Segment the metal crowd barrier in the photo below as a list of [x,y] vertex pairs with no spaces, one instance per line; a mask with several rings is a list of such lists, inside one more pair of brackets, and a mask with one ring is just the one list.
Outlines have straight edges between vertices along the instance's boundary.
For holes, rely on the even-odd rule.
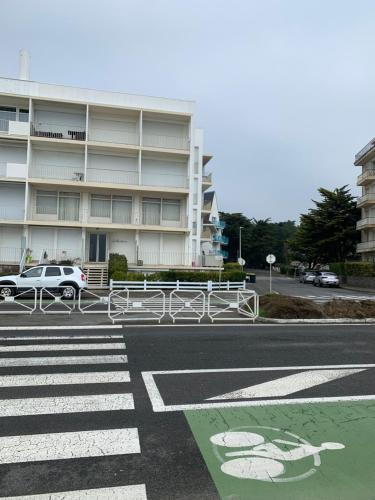
[[78,295],[78,310],[83,314],[107,314],[108,310],[109,296],[105,296],[95,293],[91,290],[85,289],[80,289]]
[[0,285],[0,314],[32,314],[37,308],[37,300],[38,294],[37,289],[33,287],[26,289],[18,289],[16,285]]
[[108,316],[113,324],[117,321],[157,321],[160,323],[165,314],[165,294],[162,290],[146,291],[141,291],[125,289],[113,291],[109,294],[108,309]]
[[[208,298],[208,309],[207,313],[212,322],[218,319],[220,320],[229,321],[235,319],[244,321],[249,320],[255,321],[259,314],[259,298],[255,291],[249,290],[239,290],[235,291],[214,291],[209,293]],[[233,318],[233,312],[235,312],[243,318]]]
[[72,299],[67,299],[62,296],[61,291],[67,287],[65,286],[60,286],[53,289],[48,289],[44,287],[40,290],[40,297],[39,306],[41,311],[45,314],[70,314],[75,308],[75,301],[76,291],[72,286],[73,294]]
[[205,305],[206,301],[204,292],[200,290],[187,290],[181,291],[177,290],[173,290],[170,295],[169,302],[169,315],[172,319],[174,324],[177,319],[186,320],[197,320],[199,324],[205,313]]

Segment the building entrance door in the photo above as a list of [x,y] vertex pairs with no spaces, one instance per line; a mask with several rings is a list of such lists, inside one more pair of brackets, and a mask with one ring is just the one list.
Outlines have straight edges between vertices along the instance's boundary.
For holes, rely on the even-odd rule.
[[107,244],[107,235],[104,233],[90,233],[89,238],[89,262],[106,262]]

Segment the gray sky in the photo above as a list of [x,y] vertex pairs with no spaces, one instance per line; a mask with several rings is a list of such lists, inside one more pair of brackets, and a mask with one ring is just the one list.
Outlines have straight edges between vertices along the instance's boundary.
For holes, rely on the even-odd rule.
[[306,211],[320,186],[332,188],[350,184],[355,195],[359,193],[355,183],[360,168],[353,166],[353,157],[375,134],[375,123],[372,115],[375,105],[374,25],[375,3],[370,0],[166,0],[66,0],[59,2],[40,0],[1,0],[0,7],[2,32],[0,50],[1,76],[18,77],[18,50],[25,47],[31,54],[31,79],[39,81],[151,95],[197,100],[198,125],[205,130],[205,150],[215,156],[210,164],[221,209],[228,212],[240,212],[257,219],[270,217],[275,221],[290,219],[298,220],[299,214]]

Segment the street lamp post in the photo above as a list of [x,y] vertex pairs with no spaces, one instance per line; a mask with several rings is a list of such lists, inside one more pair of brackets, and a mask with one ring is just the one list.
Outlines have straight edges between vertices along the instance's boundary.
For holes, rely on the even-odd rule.
[[[241,225],[239,228],[239,259],[242,259],[242,239],[241,235],[243,227]],[[242,270],[243,270],[243,266],[241,265]]]

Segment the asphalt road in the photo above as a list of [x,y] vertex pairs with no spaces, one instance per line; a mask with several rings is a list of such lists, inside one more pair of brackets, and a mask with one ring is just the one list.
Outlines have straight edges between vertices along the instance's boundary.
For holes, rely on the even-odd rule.
[[[340,288],[315,287],[311,284],[302,284],[296,279],[287,277],[278,273],[274,272],[272,274],[272,291],[285,295],[309,298],[317,302],[324,302],[336,297],[339,298],[346,298],[355,300],[366,299],[375,299],[375,293],[370,293]],[[270,289],[269,272],[261,270],[256,270],[256,283],[254,284],[249,283],[248,288],[254,289],[257,293],[261,295],[269,293]]]
[[375,392],[375,338],[372,326],[229,326],[131,327],[115,330],[1,331],[0,347],[0,497],[42,500],[66,499],[187,500],[221,499],[229,500],[280,499],[369,500],[374,498]]

